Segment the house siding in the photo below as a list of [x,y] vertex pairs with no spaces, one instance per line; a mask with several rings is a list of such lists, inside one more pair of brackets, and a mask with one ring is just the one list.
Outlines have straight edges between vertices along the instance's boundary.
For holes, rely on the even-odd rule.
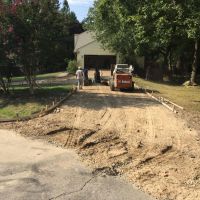
[[[116,56],[116,54],[108,50],[103,49],[97,41],[95,41],[79,49],[77,53],[77,59],[78,63],[80,66],[84,66],[84,56],[87,55],[103,55],[112,56]],[[119,59],[117,55],[117,57],[117,62]]]
[[[80,66],[84,67],[84,57],[87,55],[112,56],[116,56],[116,61],[117,63],[121,63],[119,54],[113,52],[107,49],[104,49],[102,45],[96,39],[95,41],[94,33],[87,31],[80,34],[76,34],[74,37],[74,43],[75,47],[74,52],[75,52],[77,57],[77,61]],[[144,57],[136,57],[136,60],[139,66],[143,68],[144,66]]]

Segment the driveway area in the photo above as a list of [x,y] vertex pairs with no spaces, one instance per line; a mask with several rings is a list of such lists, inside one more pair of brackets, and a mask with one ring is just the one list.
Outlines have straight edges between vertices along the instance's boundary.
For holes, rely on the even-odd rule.
[[[123,183],[116,177],[121,177],[128,182],[136,186],[146,193],[161,200],[200,200],[200,143],[199,130],[195,130],[190,127],[186,121],[146,95],[146,94],[138,90],[131,92],[110,91],[109,86],[94,84],[90,86],[85,86],[83,90],[79,91],[68,99],[60,108],[56,109],[54,113],[25,122],[19,122],[5,125],[5,128],[9,127],[24,136],[44,140],[66,149],[65,150],[57,150],[65,153],[53,156],[57,151],[36,150],[43,153],[35,158],[36,160],[41,158],[34,173],[30,170],[34,177],[38,174],[38,178],[33,188],[38,189],[38,182],[44,189],[44,195],[50,195],[43,198],[50,199],[55,197],[73,199],[135,199],[139,200],[131,186]],[[87,171],[83,166],[79,168],[75,167],[73,163],[77,163],[78,158],[86,165],[92,169],[93,173]],[[67,174],[73,174],[80,175],[82,182],[72,176],[71,180]],[[21,155],[29,156],[28,151],[23,146]],[[32,141],[28,141],[26,147],[32,148]],[[78,157],[73,153],[67,149],[71,149],[77,153]],[[44,144],[38,144],[38,148],[43,148]],[[28,157],[29,162],[33,162],[32,157]],[[34,195],[41,195],[41,192],[38,193],[34,192]],[[11,184],[12,182],[3,182],[3,184]],[[103,72],[104,77],[110,74]],[[24,184],[24,182],[20,180],[20,184]],[[5,164],[4,172],[7,168]],[[62,168],[67,166],[67,170]],[[31,188],[33,183],[29,183]],[[13,195],[8,192],[5,194]],[[92,77],[92,71],[89,75]],[[10,166],[16,166],[11,163]],[[51,149],[55,147],[47,147]],[[17,191],[20,191],[17,186]],[[43,175],[46,173],[50,175]]]
[[0,130],[0,150],[1,148],[0,157],[0,199],[5,200],[51,200],[55,199],[78,200],[148,200],[152,199],[128,183],[125,183],[122,179],[101,174],[95,174],[81,163],[77,155],[73,150],[69,150],[56,147],[40,141],[26,139],[12,132],[4,130]]

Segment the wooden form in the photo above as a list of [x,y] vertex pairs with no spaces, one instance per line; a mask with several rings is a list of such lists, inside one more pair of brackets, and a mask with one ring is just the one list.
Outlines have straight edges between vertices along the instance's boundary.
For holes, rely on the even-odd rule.
[[[158,98],[154,96],[153,95],[153,90],[152,93],[147,92],[145,88],[145,93],[152,98],[157,101],[170,110],[175,113],[177,113],[179,112],[175,109],[178,108],[182,110],[184,110],[184,108],[180,106],[175,103],[174,103],[171,101],[167,99],[162,97],[158,97]],[[173,106],[171,106],[167,104],[171,104]]]

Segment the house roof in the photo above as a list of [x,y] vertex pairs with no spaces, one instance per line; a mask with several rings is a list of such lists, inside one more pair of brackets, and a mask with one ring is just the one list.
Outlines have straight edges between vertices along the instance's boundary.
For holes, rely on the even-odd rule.
[[89,44],[95,42],[93,41],[97,41],[96,40],[94,36],[94,33],[87,31],[84,32],[80,34],[76,34],[74,40],[74,44],[75,42],[74,46],[75,46],[74,52],[76,52],[81,48],[88,45]]

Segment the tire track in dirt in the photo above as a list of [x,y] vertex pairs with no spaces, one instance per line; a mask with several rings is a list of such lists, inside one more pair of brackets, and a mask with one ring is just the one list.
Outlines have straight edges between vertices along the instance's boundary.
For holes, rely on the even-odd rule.
[[[107,102],[104,92],[105,94],[105,90],[103,90],[101,86],[98,86],[99,94],[101,94],[101,98],[103,103],[104,103],[105,111],[106,112],[102,119],[100,121],[101,128],[102,130],[106,130],[107,128],[111,126],[112,122],[113,114],[113,112],[111,108],[114,105],[109,104],[108,100]],[[106,92],[107,94],[107,91]]]
[[[58,132],[55,134],[49,137],[48,136],[48,141],[56,144],[66,148],[74,148],[74,147],[76,144],[77,139],[79,130],[78,128],[80,125],[83,113],[81,107],[79,106],[74,107],[73,105],[69,110],[69,106],[68,105],[64,105],[62,108],[63,111],[60,113],[55,114],[62,120],[61,125],[63,125],[63,124],[69,128],[69,130],[68,131],[64,131]],[[75,94],[74,97],[75,98],[78,105],[82,102],[80,102],[80,98],[77,98],[77,94]],[[68,101],[69,105],[74,103],[74,100],[70,100]],[[59,124],[56,125],[60,126]],[[54,116],[55,118],[57,117],[55,116]]]
[[147,106],[146,111],[147,116],[148,130],[147,128],[148,133],[147,131],[148,135],[149,143],[154,143],[155,141],[156,136],[155,131],[155,127],[154,120],[153,120],[151,112],[149,108]]
[[[108,101],[105,95],[102,95],[103,100],[105,105],[106,105],[106,109],[108,114],[108,118],[107,118],[105,123],[101,125],[103,126],[102,128],[106,130],[106,129],[110,129],[112,126],[112,129],[116,129],[117,133],[118,131],[119,133],[124,131],[124,126],[125,126],[123,122],[120,118],[126,119],[125,118],[124,112],[120,111],[119,106],[120,104],[117,105],[117,97],[111,93],[110,94],[110,90],[108,93],[108,89],[106,86],[106,94],[109,94],[111,98],[112,96],[113,101],[111,102]],[[105,93],[105,88],[101,87],[103,86],[98,86],[98,88],[101,94]]]
[[[123,135],[125,133],[130,136],[134,129],[134,121],[135,121],[133,117],[129,117],[131,116],[134,116],[132,112],[132,108],[127,105],[128,103],[132,104],[132,101],[133,100],[134,102],[134,99],[132,99],[130,100],[127,102],[126,103],[122,101],[117,98],[116,99],[116,107],[118,107],[118,110],[117,110],[119,122],[121,122],[122,126],[120,134]],[[133,95],[132,93],[121,93],[118,95],[122,96],[122,94],[125,96],[122,98],[126,99],[126,97],[128,98],[132,95]]]
[[[86,99],[87,93],[85,93],[81,91],[81,92],[77,94],[76,98],[76,102],[77,106],[76,107],[72,106],[70,109],[70,101],[69,104],[65,107],[65,111],[68,112],[73,113],[74,111],[75,115],[74,116],[70,118],[70,127],[72,127],[72,130],[75,129],[79,129],[80,131],[84,128],[84,124],[83,123],[87,118],[90,115],[94,115],[94,111],[92,110],[86,109],[88,108],[83,106],[85,105],[83,103]],[[109,121],[111,117],[111,113],[107,106],[104,106],[104,108],[98,112],[95,112],[95,119],[91,120],[90,122],[91,122],[90,126],[94,127],[94,129],[101,129],[105,127],[105,126]],[[73,147],[74,143],[75,139],[76,141],[78,139],[74,137],[79,137],[72,131],[70,131],[65,134],[65,142],[63,146],[66,147]],[[103,103],[104,101],[104,97],[100,96],[100,97],[102,100]],[[64,137],[63,136],[63,133],[60,133],[60,137]],[[95,104],[95,102],[90,102],[91,105]],[[72,105],[74,105],[74,101],[72,101]],[[59,134],[58,133],[56,137],[58,137]]]

